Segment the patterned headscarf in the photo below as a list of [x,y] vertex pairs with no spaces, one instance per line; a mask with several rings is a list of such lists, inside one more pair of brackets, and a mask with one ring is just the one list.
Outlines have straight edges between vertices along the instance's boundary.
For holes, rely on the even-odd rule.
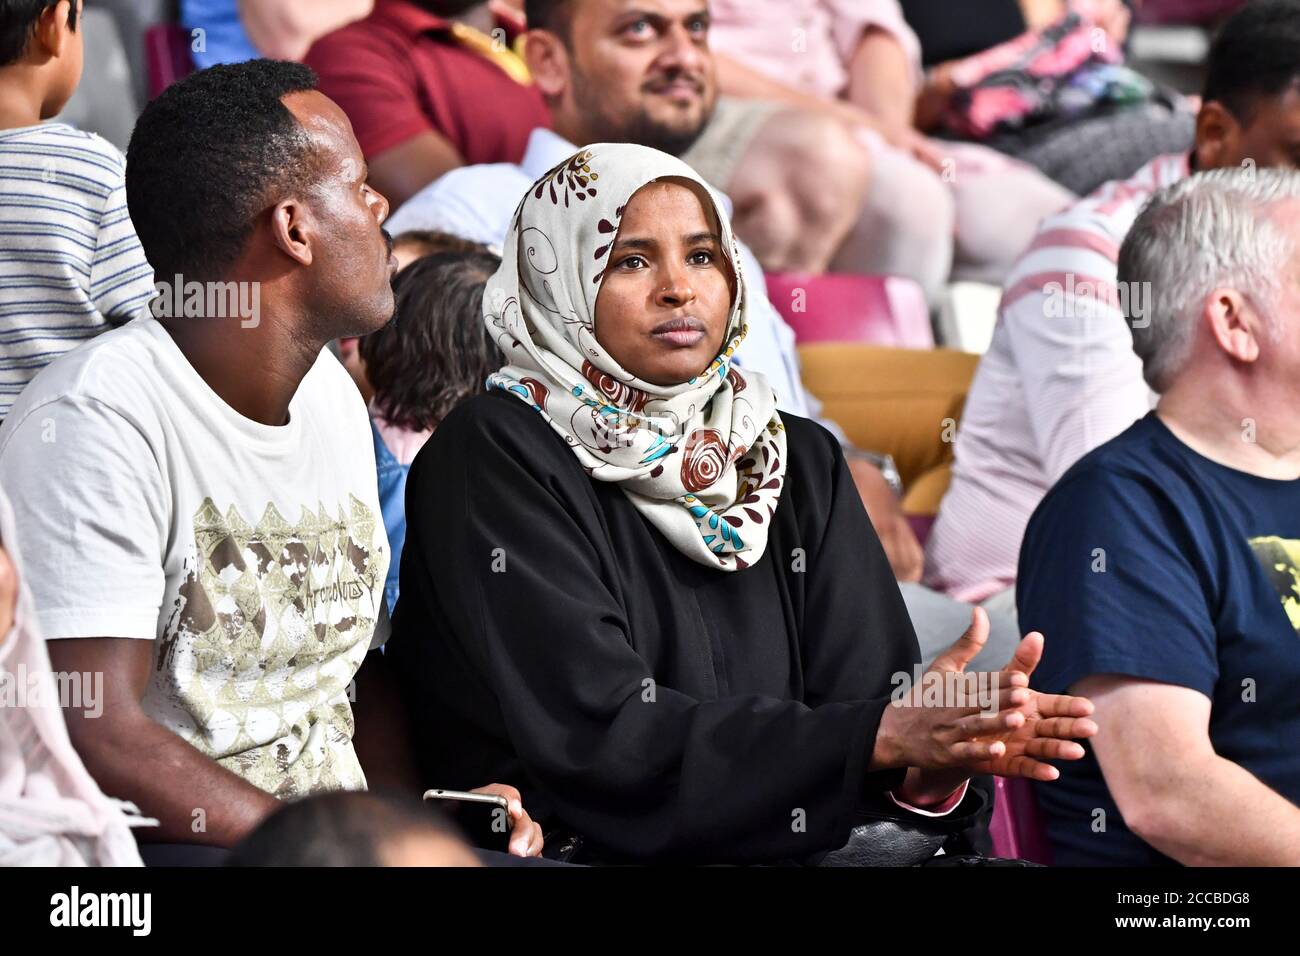
[[[509,363],[488,378],[488,387],[503,390],[530,404],[564,438],[591,479],[617,483],[640,513],[682,553],[700,563],[727,571],[748,567],[760,559],[784,482],[786,438],[772,389],[761,375],[732,368],[732,356],[747,332],[748,295],[729,221],[716,194],[683,162],[654,149],[628,144],[595,144],[581,150],[533,184],[515,212],[498,272],[489,280],[484,298],[485,322]],[[721,353],[692,380],[660,387],[627,373],[595,340],[595,304],[626,203],[643,185],[666,178],[692,181],[709,197],[721,231],[721,246],[736,277],[736,290]]]

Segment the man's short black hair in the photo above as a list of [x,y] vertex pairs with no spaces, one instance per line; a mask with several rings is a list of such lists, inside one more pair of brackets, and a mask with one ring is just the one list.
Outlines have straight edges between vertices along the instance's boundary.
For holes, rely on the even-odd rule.
[[567,44],[569,40],[572,0],[526,0],[524,5],[526,25],[529,30],[544,30],[559,35]]
[[335,867],[382,866],[385,847],[409,835],[420,834],[455,836],[455,831],[433,807],[407,796],[373,791],[332,791],[311,796],[285,805],[265,820],[233,850],[225,863],[229,866],[278,866]]
[[1229,19],[1213,42],[1208,58],[1204,101],[1220,101],[1242,125],[1250,122],[1259,100],[1279,95],[1300,81],[1300,0],[1254,0]]
[[[27,44],[34,32],[37,21],[46,8],[55,7],[60,0],[0,0],[0,66],[6,66],[16,61],[22,56]],[[77,0],[71,0],[68,18],[68,28],[75,30],[77,18]]]
[[311,176],[314,166],[310,138],[281,99],[287,94],[316,89],[315,72],[297,63],[261,59],[204,69],[174,84],[146,106],[135,125],[128,148],[125,180],[129,213],[147,258],[160,278],[170,281],[176,273],[199,282],[221,279],[241,253],[259,214],[279,200],[288,187]]

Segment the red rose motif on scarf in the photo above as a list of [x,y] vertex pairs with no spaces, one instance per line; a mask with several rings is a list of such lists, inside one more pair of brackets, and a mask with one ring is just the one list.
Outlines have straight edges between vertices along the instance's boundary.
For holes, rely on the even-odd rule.
[[688,436],[684,450],[681,472],[681,483],[688,492],[697,493],[710,486],[720,478],[728,463],[727,445],[719,432],[713,429],[697,429]]
[[641,411],[649,398],[647,394],[624,383],[620,382],[612,376],[603,372],[588,361],[584,360],[582,371],[585,378],[612,404],[622,409],[636,413]]
[[545,409],[549,391],[548,387],[536,379],[528,377],[520,379],[520,383],[528,392],[534,405],[540,408]]
[[728,372],[728,378],[732,387],[733,393],[738,393],[742,391],[747,387],[747,383],[735,368],[731,368]]

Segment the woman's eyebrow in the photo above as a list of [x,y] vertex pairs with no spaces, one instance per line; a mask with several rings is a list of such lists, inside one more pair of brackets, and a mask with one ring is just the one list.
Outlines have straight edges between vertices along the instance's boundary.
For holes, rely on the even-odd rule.
[[615,248],[625,248],[646,249],[655,248],[658,244],[657,240],[647,237],[631,237],[627,238],[619,238],[615,244]]
[[[622,249],[653,249],[659,245],[659,241],[651,237],[630,237],[619,239],[615,244],[615,248]],[[693,245],[710,242],[714,244],[720,244],[720,237],[717,233],[709,231],[702,231],[685,235],[682,239],[683,245]]]

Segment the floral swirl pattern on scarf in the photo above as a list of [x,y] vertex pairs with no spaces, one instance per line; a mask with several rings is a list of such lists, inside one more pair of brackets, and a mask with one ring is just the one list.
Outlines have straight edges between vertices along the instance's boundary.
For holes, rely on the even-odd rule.
[[[700,563],[729,572],[747,567],[761,558],[784,483],[787,441],[772,389],[762,375],[733,368],[733,355],[747,333],[748,294],[730,224],[718,196],[684,162],[656,150],[628,144],[597,144],[583,148],[537,181],[516,208],[498,272],[489,280],[484,297],[484,318],[509,363],[487,379],[487,388],[502,390],[529,404],[566,441],[591,479],[617,483],[638,511],[680,552]],[[663,179],[691,181],[709,198],[721,231],[721,245],[735,276],[735,293],[721,352],[695,377],[678,385],[658,386],[629,374],[597,343],[594,326],[596,302],[625,205],[642,186]]]

